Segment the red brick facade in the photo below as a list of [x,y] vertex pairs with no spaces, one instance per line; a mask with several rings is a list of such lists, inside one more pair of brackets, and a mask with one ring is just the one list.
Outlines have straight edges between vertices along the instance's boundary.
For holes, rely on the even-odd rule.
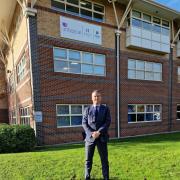
[[[44,8],[42,1],[35,7],[38,11],[36,17],[31,17],[29,25],[30,33],[30,40],[31,48],[26,44],[19,56],[19,60],[25,52],[27,61],[26,68],[26,75],[21,82],[17,84],[17,103],[18,109],[22,107],[30,106],[31,112],[31,126],[36,129],[37,137],[40,139],[39,144],[57,144],[69,142],[82,141],[82,127],[66,127],[57,128],[56,104],[91,104],[91,93],[94,89],[98,89],[102,91],[103,103],[108,105],[111,111],[112,121],[109,132],[111,138],[116,138],[118,133],[117,120],[117,85],[116,68],[115,29],[116,29],[112,6],[107,3],[103,3],[107,9],[106,22],[104,23],[97,22],[65,13],[57,11],[49,7],[51,2],[45,0]],[[126,48],[125,41],[125,37],[126,31],[124,25],[122,31],[120,57],[120,125],[120,137],[132,136],[166,132],[171,131],[180,131],[180,121],[176,120],[177,104],[180,104],[180,83],[177,83],[177,68],[180,64],[179,59],[175,57],[173,62],[172,113],[172,119],[168,119],[169,91],[169,59],[168,54],[163,55],[143,50]],[[54,72],[53,47],[63,48],[100,54],[104,54],[106,57],[105,61],[106,65],[106,76],[98,76],[77,74],[58,72]],[[94,24],[102,27],[102,45],[98,45],[67,39],[60,37],[60,33],[59,20],[60,16],[66,16],[70,18]],[[162,63],[162,81],[153,81],[128,79],[128,59],[133,59],[158,63]],[[161,121],[155,122],[148,122],[128,123],[128,104],[162,104],[162,110]],[[34,111],[42,111],[43,122],[37,122],[35,128],[35,120],[33,116]],[[9,94],[9,110],[12,111],[15,105],[15,94]],[[122,16],[125,6],[117,5],[119,15]],[[20,117],[17,122],[20,123]]]

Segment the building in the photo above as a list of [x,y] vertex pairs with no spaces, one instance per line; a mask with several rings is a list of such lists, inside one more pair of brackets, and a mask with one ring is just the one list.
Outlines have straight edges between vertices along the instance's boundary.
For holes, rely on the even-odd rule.
[[0,9],[1,35],[1,40],[0,44],[2,51],[7,87],[9,124],[29,124],[34,128],[40,145],[57,144],[68,142],[82,141],[81,131],[82,133],[81,121],[83,110],[91,102],[90,95],[93,89],[99,89],[103,91],[103,103],[108,105],[111,109],[112,123],[110,129],[110,136],[114,138],[176,131],[180,131],[180,48],[179,30],[180,24],[180,12],[168,8],[150,0],[126,0],[122,1],[94,0],[16,0],[3,1]]

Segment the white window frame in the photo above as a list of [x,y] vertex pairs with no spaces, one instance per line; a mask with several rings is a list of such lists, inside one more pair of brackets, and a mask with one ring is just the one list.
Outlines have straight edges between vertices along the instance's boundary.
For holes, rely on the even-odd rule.
[[[136,116],[136,122],[129,122],[128,120],[128,124],[140,123],[155,122],[161,122],[162,120],[162,104],[128,104],[128,106],[131,105],[136,107],[136,111],[134,112],[128,112],[128,116],[130,114],[135,114]],[[144,121],[137,121],[137,114],[145,114],[143,115],[148,114],[153,113],[151,114],[157,113],[156,111],[154,111],[154,106],[156,106],[156,105],[160,106],[160,111],[161,112],[157,112],[160,113],[160,115],[161,119],[159,120]],[[149,105],[153,105],[153,111],[151,112],[146,112],[145,109],[146,110],[146,106],[148,106]],[[144,111],[144,112],[137,112],[137,106],[142,106],[140,105],[144,106],[145,110]],[[153,118],[154,120],[154,115]]]
[[[53,47],[53,61],[59,61],[57,60],[61,61],[68,62],[68,72],[62,71],[55,71],[55,67],[54,68],[54,72],[59,72],[71,74],[77,74],[88,75],[95,76],[106,77],[106,55],[102,54],[93,53],[84,51],[80,51],[71,49],[61,48],[57,47]],[[94,71],[92,74],[84,73],[82,71],[82,65],[92,65],[93,67],[97,66],[99,67],[103,67],[104,69],[104,73],[103,75],[99,74],[95,74]],[[69,69],[69,62],[79,63],[81,67],[81,71],[80,73],[70,72],[69,71],[70,67]],[[54,53],[55,49],[59,49],[66,50],[67,55],[67,59],[60,58],[59,60],[59,58],[55,58],[54,55]],[[69,59],[69,51],[75,51],[80,53],[80,61],[70,60]],[[82,56],[83,58],[83,53],[86,53],[93,54],[93,63],[90,63],[84,62]],[[95,65],[94,61],[96,55],[100,55],[104,56],[104,65],[96,64]],[[55,66],[55,62],[54,65]]]
[[[71,117],[74,116],[82,116],[83,118],[83,113],[85,109],[85,106],[90,106],[87,104],[56,104],[56,120],[57,122],[57,117],[62,117],[66,116],[70,117],[70,125],[68,126],[58,126],[58,121],[57,124],[57,128],[63,128],[78,127],[82,127],[82,125],[71,125]],[[69,106],[69,114],[57,114],[57,110],[58,106]],[[82,108],[82,114],[72,114],[71,111],[71,106],[81,106]]]
[[9,112],[9,116],[11,124],[17,124],[16,117],[16,112],[17,111],[13,110]]
[[24,54],[23,56],[17,65],[17,80],[18,84],[25,76],[26,66],[26,58]]
[[8,91],[10,94],[14,92],[15,88],[14,90],[15,87],[15,84],[13,76],[15,75],[12,73],[11,74],[9,77],[8,86]]
[[[80,2],[80,0],[79,1],[79,5],[72,4],[68,2],[67,1],[67,0],[62,1],[60,0],[55,0],[54,1],[58,2],[63,3],[65,6],[65,10],[62,10],[62,9],[51,6],[52,8],[56,10],[65,12],[71,14],[87,19],[88,19],[99,22],[104,22],[105,20],[105,6],[102,4],[92,1],[86,0],[88,2],[92,4],[92,9],[84,8],[86,7],[81,7]],[[66,6],[69,5],[75,7],[79,9],[79,13],[78,14],[76,13],[70,12],[66,10]],[[92,12],[92,17],[90,18],[87,17],[87,18],[83,16],[80,12],[81,9],[86,10]],[[95,11],[94,8],[94,4],[96,4],[103,7],[104,8],[104,12],[103,13],[101,12]],[[103,17],[102,21],[99,21],[95,19],[93,15],[95,13],[102,15],[103,15]],[[53,0],[50,0],[52,1],[53,1]]]
[[[160,17],[154,16],[148,13],[140,11],[141,10],[136,9],[132,9],[130,13],[130,19],[134,18],[145,22],[151,23],[153,25],[158,25],[162,27],[168,28],[170,31],[170,21],[166,19]],[[141,18],[135,17],[132,15],[133,10],[134,10],[141,13]],[[145,14],[151,16],[151,21],[144,20],[143,18],[143,14]],[[153,17],[156,18],[160,19],[160,24],[154,23],[153,21]],[[169,27],[165,26],[162,25],[162,22],[163,20],[168,22],[169,23]],[[132,22],[131,23],[132,25]]]
[[[138,80],[153,81],[158,82],[162,82],[162,76],[163,66],[162,68],[163,64],[161,63],[159,63],[147,61],[140,60],[129,58],[128,61],[128,66],[127,64],[128,68],[127,68],[128,70],[127,75],[128,79]],[[147,63],[158,64],[162,65],[161,66],[161,72],[150,71],[146,70]],[[140,71],[144,72],[144,79],[139,79],[135,77],[133,78],[129,78],[129,71],[131,70],[135,71],[136,74],[138,72],[136,71]],[[146,73],[149,73],[147,72],[153,73],[153,76],[155,73],[159,73],[161,74],[160,79],[161,80],[157,80],[153,79],[153,80],[146,79]],[[139,70],[137,68],[137,61],[145,62],[144,63],[144,70]],[[134,68],[129,68],[129,61],[135,61],[136,66],[134,70]]]
[[178,66],[177,69],[177,83],[180,83],[180,66]]
[[[20,124],[26,125],[30,125],[30,106],[26,106],[28,107],[23,107],[19,108],[20,120]],[[24,111],[27,110],[27,114],[23,115],[25,114],[22,115],[22,111],[26,112]]]
[[[179,111],[176,109],[176,113],[180,113],[180,111]],[[180,121],[180,119],[177,118],[177,116],[176,116],[176,120]],[[177,106],[180,106],[180,104],[177,104]],[[178,115],[176,114],[176,115]]]

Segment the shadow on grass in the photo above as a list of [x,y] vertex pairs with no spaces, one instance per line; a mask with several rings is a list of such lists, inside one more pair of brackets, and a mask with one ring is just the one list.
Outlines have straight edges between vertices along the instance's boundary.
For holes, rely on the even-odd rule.
[[52,151],[67,150],[77,149],[84,148],[84,143],[80,143],[78,144],[71,144],[65,145],[61,144],[63,145],[59,145],[53,146],[54,145],[50,146],[46,147],[47,146],[42,147],[44,146],[39,147],[36,147],[34,151],[35,152],[39,152]]
[[[180,142],[180,132],[176,133],[168,134],[152,135],[149,135],[141,137],[134,137],[119,139],[111,140],[109,143],[109,144],[114,145],[117,143],[119,143],[120,146],[121,144],[121,142],[125,142],[134,144],[135,143],[153,143],[170,142]],[[122,144],[123,146],[123,143]]]
[[[119,180],[119,178],[117,177],[112,177],[108,180]],[[91,178],[91,180],[103,180],[105,179],[99,178]]]
[[[135,137],[119,139],[110,140],[108,144],[112,146],[122,146],[126,145],[124,143],[131,145],[132,143],[132,145],[140,143],[153,143],[176,142],[180,142],[180,133],[175,133],[171,134],[167,134],[155,135],[139,137]],[[35,148],[34,152],[38,152],[53,151],[68,150],[84,148],[84,143],[82,142],[83,143],[76,144],[60,145],[52,146],[45,147],[47,146],[41,147],[36,147],[36,150]]]

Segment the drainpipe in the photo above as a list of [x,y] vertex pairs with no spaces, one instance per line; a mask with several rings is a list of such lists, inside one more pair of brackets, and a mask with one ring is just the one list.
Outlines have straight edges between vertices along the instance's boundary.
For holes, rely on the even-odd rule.
[[169,61],[169,74],[168,89],[168,131],[171,131],[172,127],[172,92],[173,80],[172,76],[173,78],[173,50],[174,44],[171,44],[170,48]]
[[117,65],[116,69],[117,67],[116,71],[117,75],[116,73],[117,79],[117,121],[118,131],[117,135],[119,139],[120,137],[120,104],[119,106],[120,102],[120,38],[121,32],[120,30],[116,30],[115,32],[116,36],[116,67]]
[[120,30],[129,12],[130,12],[133,0],[129,0],[128,4],[124,13],[120,22],[119,22],[117,13],[115,4],[116,0],[108,0],[109,3],[112,3],[115,16],[115,17],[117,28],[116,32],[115,30],[116,38],[115,42],[116,44],[116,60],[117,64],[116,65],[117,67],[116,72],[117,70],[116,74],[117,78],[116,76],[117,82],[117,127],[118,125],[117,129],[118,133],[117,134],[118,138],[120,138],[120,38],[121,32]]

